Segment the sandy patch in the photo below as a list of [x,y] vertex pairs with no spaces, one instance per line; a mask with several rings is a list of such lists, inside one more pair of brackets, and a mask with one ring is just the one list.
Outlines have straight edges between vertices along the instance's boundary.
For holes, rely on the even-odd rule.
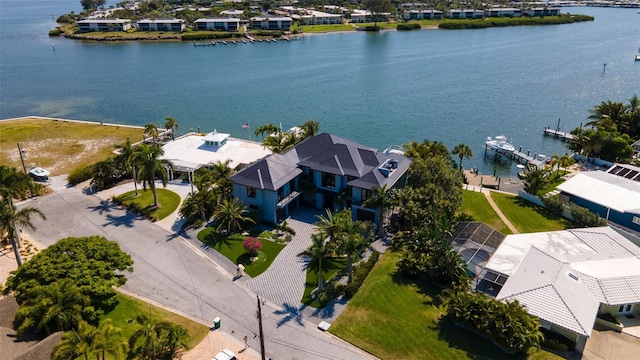
[[[4,285],[10,274],[10,272],[17,269],[17,262],[11,245],[5,245],[0,248],[0,283]],[[42,245],[36,241],[32,240],[29,235],[23,232],[21,233],[23,246],[20,252],[24,263],[36,254],[43,249]]]
[[210,359],[223,349],[228,349],[235,353],[236,357],[240,360],[258,360],[261,358],[258,352],[251,348],[244,351],[244,343],[229,334],[218,330],[208,332],[210,333],[195,347],[182,356],[182,360],[206,360]]

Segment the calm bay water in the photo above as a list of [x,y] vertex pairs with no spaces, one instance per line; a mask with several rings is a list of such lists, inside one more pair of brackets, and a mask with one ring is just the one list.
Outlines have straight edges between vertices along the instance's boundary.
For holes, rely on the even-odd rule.
[[465,164],[489,172],[496,166],[499,174],[515,173],[515,166],[482,159],[485,137],[505,134],[517,147],[546,155],[566,153],[562,142],[541,136],[544,126],[555,127],[560,117],[563,130],[584,124],[590,108],[604,100],[624,101],[640,90],[640,64],[633,61],[640,44],[640,17],[634,9],[568,8],[562,10],[596,16],[595,22],[555,26],[523,27],[460,31],[427,30],[406,32],[352,33],[306,36],[303,41],[208,47],[194,47],[192,43],[88,43],[46,36],[56,17],[71,10],[80,11],[79,0],[35,1],[0,0],[0,118],[35,115],[139,125],[154,121],[162,126],[167,115],[179,119],[179,132],[216,129],[247,139],[250,132],[240,128],[244,122],[254,127],[269,122],[288,128],[311,118],[318,120],[323,130],[384,150],[389,144],[402,144],[412,140],[439,140],[451,147],[463,141],[471,146],[476,156]]

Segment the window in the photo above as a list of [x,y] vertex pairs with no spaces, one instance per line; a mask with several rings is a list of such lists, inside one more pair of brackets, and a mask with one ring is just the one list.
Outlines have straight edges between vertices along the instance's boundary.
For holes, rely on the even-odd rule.
[[247,196],[250,198],[256,198],[256,188],[252,187],[247,187]]
[[370,190],[365,189],[361,189],[361,200],[363,203],[369,199],[372,195],[372,190],[368,189]]
[[335,175],[327,173],[322,173],[322,187],[329,188],[335,188]]
[[640,217],[636,216],[634,216],[632,220],[633,223],[639,225],[640,225]]

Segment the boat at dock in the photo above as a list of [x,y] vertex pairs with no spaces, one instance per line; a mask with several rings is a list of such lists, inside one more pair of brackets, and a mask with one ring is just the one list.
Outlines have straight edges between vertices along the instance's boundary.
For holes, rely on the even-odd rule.
[[507,137],[503,135],[499,135],[492,139],[491,137],[487,137],[487,139],[485,142],[487,150],[493,151],[501,153],[511,153],[515,151],[515,147],[507,141]]

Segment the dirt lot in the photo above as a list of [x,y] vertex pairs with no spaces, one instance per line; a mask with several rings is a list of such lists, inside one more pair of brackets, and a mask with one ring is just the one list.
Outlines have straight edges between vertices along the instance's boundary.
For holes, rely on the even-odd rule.
[[21,168],[20,153],[17,146],[19,142],[23,152],[25,167],[39,166],[46,169],[53,175],[67,174],[76,169],[105,159],[112,154],[114,145],[124,143],[128,137],[133,142],[143,140],[143,128],[123,125],[109,124],[71,120],[34,117],[14,119],[0,120],[0,163]]

